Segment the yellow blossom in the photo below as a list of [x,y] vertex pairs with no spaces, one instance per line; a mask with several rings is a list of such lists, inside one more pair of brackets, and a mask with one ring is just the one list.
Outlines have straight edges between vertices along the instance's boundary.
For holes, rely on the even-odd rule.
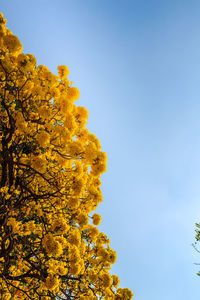
[[87,214],[83,212],[79,213],[79,214],[77,218],[79,225],[83,227],[84,226],[88,224],[89,220],[89,218]]
[[99,225],[101,223],[101,219],[102,219],[100,215],[96,213],[95,214],[94,213],[92,217],[93,221],[94,226],[95,225]]
[[66,77],[68,76],[70,72],[69,71],[67,66],[62,65],[57,67],[59,77],[61,78]]
[[59,281],[58,277],[54,276],[55,275],[50,274],[47,278],[44,285],[45,287],[46,288],[51,291],[55,289],[57,286],[58,288],[59,282]]

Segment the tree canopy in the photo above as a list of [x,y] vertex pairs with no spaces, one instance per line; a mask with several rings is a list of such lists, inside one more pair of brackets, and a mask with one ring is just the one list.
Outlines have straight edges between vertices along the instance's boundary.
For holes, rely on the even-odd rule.
[[94,134],[90,133],[86,127],[88,112],[86,108],[73,104],[79,97],[79,91],[68,79],[69,71],[66,66],[58,66],[58,75],[52,74],[46,66],[41,65],[37,66],[35,57],[31,54],[23,54],[21,44],[18,38],[5,27],[6,19],[0,13],[0,296],[1,300],[28,299],[79,299],[83,300],[106,299],[129,300],[134,296],[128,288],[119,288],[119,276],[110,274],[111,265],[116,262],[116,253],[109,245],[110,241],[108,237],[96,227],[101,223],[101,216],[94,211],[102,199],[100,175],[106,171],[106,154],[102,152],[100,143]]

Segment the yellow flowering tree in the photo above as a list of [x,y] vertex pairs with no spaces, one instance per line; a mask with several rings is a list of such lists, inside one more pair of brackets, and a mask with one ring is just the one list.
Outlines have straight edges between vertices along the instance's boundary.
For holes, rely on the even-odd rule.
[[53,75],[44,65],[36,66],[36,59],[32,54],[22,54],[22,45],[16,36],[5,27],[6,21],[0,13],[0,299],[4,300],[25,299],[79,299],[83,300],[92,299],[119,299],[127,300],[132,299],[133,295],[129,289],[118,288],[119,282],[119,276],[109,274],[111,266],[116,260],[116,253],[109,245],[109,238],[97,228],[101,221],[101,216],[93,212],[102,200],[100,175],[106,170],[106,154],[102,152],[99,140],[86,129],[88,114],[87,109],[73,104],[79,97],[79,91],[67,78],[69,72],[66,66],[58,66],[58,75]]

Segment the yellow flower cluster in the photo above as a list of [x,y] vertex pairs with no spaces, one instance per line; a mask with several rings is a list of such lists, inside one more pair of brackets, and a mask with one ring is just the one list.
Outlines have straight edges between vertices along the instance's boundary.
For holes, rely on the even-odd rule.
[[119,300],[128,300],[132,298],[134,296],[131,290],[127,288],[124,289],[120,288],[118,289],[117,290],[116,299]]
[[95,214],[94,213],[92,217],[93,221],[94,226],[95,225],[99,225],[101,223],[101,219],[103,219],[100,217],[102,216],[96,213]]
[[59,281],[58,277],[54,276],[55,275],[50,274],[47,278],[45,282],[44,287],[48,290],[52,291],[53,290],[59,286]]
[[44,247],[48,255],[51,256],[59,257],[62,253],[63,252],[62,245],[51,233],[48,233],[44,238],[42,244],[43,242],[43,247]]
[[70,227],[67,223],[67,220],[63,218],[61,218],[53,220],[52,225],[52,230],[54,233],[58,235],[62,235],[67,233]]
[[5,300],[14,300],[39,299],[43,300],[58,299],[79,299],[83,300],[116,299],[130,300],[134,296],[130,290],[118,288],[119,280],[117,275],[110,275],[109,271],[112,265],[116,260],[116,252],[109,247],[109,238],[96,227],[101,223],[101,216],[93,212],[102,201],[102,197],[100,176],[106,169],[107,156],[101,149],[100,141],[86,129],[88,114],[87,109],[73,103],[79,99],[79,91],[68,79],[69,71],[66,66],[58,66],[58,75],[53,74],[43,65],[37,66],[35,57],[31,54],[22,53],[22,46],[18,38],[7,29],[5,17],[0,13],[0,169],[0,276],[1,298]]

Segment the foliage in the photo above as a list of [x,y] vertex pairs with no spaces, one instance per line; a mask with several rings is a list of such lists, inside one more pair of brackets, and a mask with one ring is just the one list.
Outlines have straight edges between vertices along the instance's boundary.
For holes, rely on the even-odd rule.
[[119,282],[118,276],[109,274],[111,266],[116,260],[116,253],[109,245],[109,238],[97,228],[101,221],[101,217],[98,213],[91,214],[102,200],[100,175],[106,170],[106,154],[102,152],[99,140],[86,129],[88,113],[85,107],[75,106],[74,101],[79,99],[79,90],[71,85],[67,78],[69,72],[66,66],[58,66],[58,75],[53,75],[44,65],[36,66],[36,59],[32,54],[22,54],[22,46],[17,37],[5,27],[6,21],[0,13],[0,165],[0,296],[1,300],[12,299],[92,299],[132,299],[133,293],[128,289],[118,288]]

